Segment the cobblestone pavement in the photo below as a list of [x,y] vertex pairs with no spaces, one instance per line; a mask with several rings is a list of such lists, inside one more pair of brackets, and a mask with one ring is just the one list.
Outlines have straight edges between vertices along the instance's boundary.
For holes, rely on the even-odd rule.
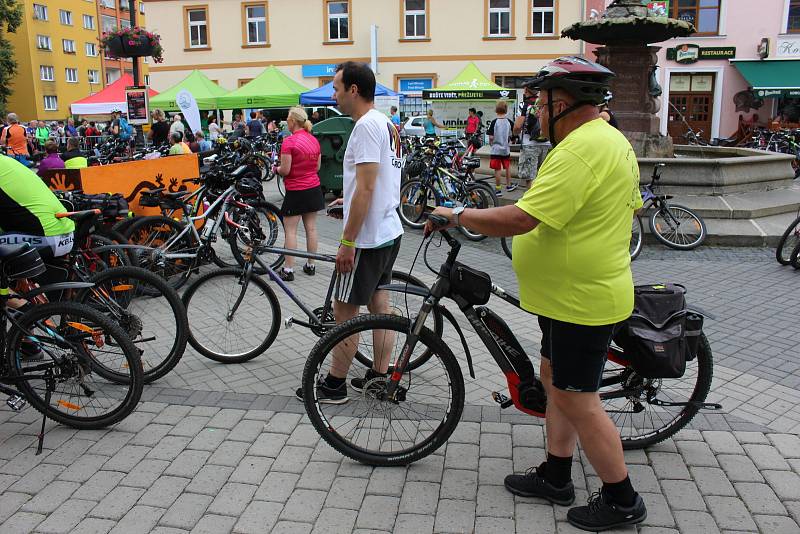
[[[146,388],[139,410],[109,431],[78,431],[48,423],[43,455],[34,455],[40,418],[32,408],[19,413],[0,408],[0,532],[158,533],[205,532],[503,532],[577,532],[565,522],[567,509],[510,495],[501,485],[504,475],[538,464],[545,457],[542,422],[492,403],[489,392],[504,389],[503,377],[487,354],[475,353],[476,380],[467,379],[467,403],[461,423],[450,441],[433,455],[406,468],[370,468],[345,459],[320,440],[293,394],[307,354],[316,339],[298,326],[282,330],[267,353],[245,364],[221,365],[189,350],[172,374]],[[800,358],[796,353],[800,328],[793,316],[798,300],[789,290],[799,274],[777,264],[768,249],[707,249],[681,254],[652,245],[633,265],[636,281],[676,281],[687,285],[689,300],[718,316],[705,324],[716,359],[711,399],[724,404],[724,412],[699,415],[688,429],[649,450],[625,452],[633,482],[648,506],[649,516],[643,526],[614,531],[649,534],[739,532],[800,533]],[[513,291],[516,286],[509,262],[494,239],[465,246],[461,260],[491,272],[497,283]],[[518,334],[528,354],[538,354],[539,333],[534,318],[503,303],[492,304]],[[300,273],[292,288],[313,308],[323,303],[331,266],[321,264],[314,279]],[[599,481],[582,455],[572,469],[580,503],[598,488]],[[420,241],[420,235],[408,232],[397,267],[409,269]],[[341,227],[321,218],[322,250],[330,252]],[[281,294],[282,314],[299,316],[299,308]],[[431,282],[420,258],[414,273]],[[454,333],[446,328],[444,340],[456,344]],[[441,250],[431,253],[434,266],[443,258]],[[265,318],[254,309],[253,324]],[[468,340],[474,348],[478,339],[468,333]]]

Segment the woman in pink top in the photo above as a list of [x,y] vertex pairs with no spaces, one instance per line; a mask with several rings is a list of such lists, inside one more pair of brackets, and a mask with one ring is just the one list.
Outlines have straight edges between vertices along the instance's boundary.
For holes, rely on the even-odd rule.
[[[310,133],[312,125],[304,109],[299,107],[290,108],[286,123],[291,135],[282,141],[280,166],[276,170],[284,179],[286,193],[282,208],[283,220],[285,232],[285,247],[291,249],[297,248],[297,229],[301,218],[305,229],[308,253],[316,253],[318,243],[316,225],[317,212],[325,207],[318,173],[321,162],[321,150],[317,139]],[[287,255],[284,266],[279,273],[283,281],[294,281],[293,267],[295,258]],[[307,261],[303,268],[303,272],[312,277],[315,273],[315,266],[312,259]]]

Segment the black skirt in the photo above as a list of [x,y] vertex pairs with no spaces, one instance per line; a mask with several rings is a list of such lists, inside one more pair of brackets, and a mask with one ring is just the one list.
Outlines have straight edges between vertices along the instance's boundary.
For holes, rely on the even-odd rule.
[[323,195],[320,185],[306,190],[287,190],[281,209],[282,216],[297,216],[312,212],[316,212],[323,209],[325,204]]

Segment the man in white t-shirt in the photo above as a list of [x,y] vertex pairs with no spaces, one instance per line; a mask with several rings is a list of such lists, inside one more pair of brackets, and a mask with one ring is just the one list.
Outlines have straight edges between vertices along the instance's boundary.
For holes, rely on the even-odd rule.
[[[328,208],[342,205],[344,226],[336,261],[337,275],[333,309],[336,323],[344,322],[357,316],[362,305],[366,305],[371,313],[389,313],[390,305],[387,291],[377,289],[379,285],[390,283],[393,265],[399,251],[403,228],[396,210],[400,202],[401,160],[399,134],[389,118],[374,108],[375,76],[367,64],[346,62],[338,66],[333,82],[335,99],[341,112],[352,117],[355,123],[347,145],[343,165],[343,198],[335,200]],[[335,404],[347,402],[347,377],[356,348],[354,343],[343,343],[335,352],[329,373],[318,385],[318,398],[320,402]],[[393,335],[378,330],[373,335],[374,353],[373,368],[367,371],[365,376],[356,376],[350,380],[350,386],[359,392],[388,371],[390,350],[394,342]],[[303,398],[299,388],[296,396]]]

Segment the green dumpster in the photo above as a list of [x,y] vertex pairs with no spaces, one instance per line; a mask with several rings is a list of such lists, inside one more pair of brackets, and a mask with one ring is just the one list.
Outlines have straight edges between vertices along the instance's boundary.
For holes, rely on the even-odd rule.
[[319,174],[323,192],[333,192],[337,197],[341,195],[343,184],[343,161],[347,144],[354,125],[353,119],[348,116],[338,116],[321,121],[313,126],[312,133],[320,143],[322,159]]

